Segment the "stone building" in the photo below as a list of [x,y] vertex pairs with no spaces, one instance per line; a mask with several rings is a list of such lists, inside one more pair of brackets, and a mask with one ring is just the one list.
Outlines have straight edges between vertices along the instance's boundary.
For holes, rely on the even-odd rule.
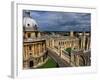
[[[77,32],[77,36],[73,34],[75,33],[74,32],[70,32],[70,35],[66,36],[57,35],[53,35],[49,36],[47,42],[47,46],[57,51],[58,55],[64,57],[65,61],[66,59],[68,63],[72,66],[89,66],[91,65],[91,61],[90,57],[91,58],[90,43],[90,33],[84,32],[80,32],[82,33]],[[69,53],[64,50],[67,48],[71,48],[72,51]]]
[[35,68],[40,66],[45,63],[47,59],[46,46],[46,40],[42,38],[41,34],[38,30],[38,26],[35,20],[30,17],[24,17],[23,22],[23,68],[26,69],[31,68]]
[[90,66],[91,64],[91,51],[89,50],[90,51],[85,51],[81,50],[79,51],[75,51],[71,53],[71,64],[74,66]]
[[[91,55],[90,50],[90,43],[91,41],[90,36],[91,38],[90,33],[84,32],[76,32],[76,33],[75,35],[73,31],[72,31],[68,33],[69,32],[66,32],[67,36],[62,35],[57,33],[51,32],[52,34],[45,32],[41,32],[37,29],[39,28],[37,22],[33,19],[30,17],[30,13],[28,12],[26,12],[26,16],[23,17],[23,68],[26,69],[37,68],[42,65],[46,63],[48,59],[47,49],[48,47],[52,49],[53,50],[57,51],[57,52],[61,59],[63,57],[60,55],[64,54],[63,58],[64,56],[65,58],[63,59],[67,59],[71,65],[72,66],[86,66],[90,65],[91,61],[90,59]],[[65,50],[66,48],[70,48],[74,51],[69,54],[71,55],[66,55],[67,52]],[[81,51],[83,52],[80,52]],[[63,53],[64,52],[66,53]]]
[[90,46],[91,42],[91,37],[89,36],[91,36],[89,32],[82,32],[84,33],[80,32],[82,33],[77,33],[79,40],[79,48],[85,50],[89,50],[91,47],[90,48],[91,44]]
[[64,49],[69,48],[70,46],[70,48],[78,50],[79,48],[79,39],[73,35],[73,32],[70,32],[70,36],[62,36],[58,35],[57,37],[57,35],[51,36],[48,40],[47,45],[52,48],[54,48],[60,50],[61,48]]

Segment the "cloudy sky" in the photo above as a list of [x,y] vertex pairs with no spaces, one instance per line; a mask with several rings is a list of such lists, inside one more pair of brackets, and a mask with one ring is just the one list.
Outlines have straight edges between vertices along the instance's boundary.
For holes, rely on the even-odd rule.
[[[38,24],[39,30],[44,31],[90,31],[91,27],[91,14],[89,13],[77,13],[73,12],[75,13],[71,12],[60,12],[46,11],[30,11],[30,16],[34,19],[35,19]],[[24,13],[26,12],[25,10]],[[25,13],[24,16],[26,15]]]

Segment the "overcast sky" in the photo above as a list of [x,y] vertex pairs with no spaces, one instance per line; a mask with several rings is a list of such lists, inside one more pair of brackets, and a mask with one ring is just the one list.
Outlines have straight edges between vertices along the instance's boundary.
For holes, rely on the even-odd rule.
[[[82,13],[68,12],[60,12],[46,11],[30,11],[30,16],[34,19],[35,19],[38,24],[39,30],[44,31],[90,31],[91,27],[91,14],[89,13]],[[25,14],[24,15],[25,17]]]

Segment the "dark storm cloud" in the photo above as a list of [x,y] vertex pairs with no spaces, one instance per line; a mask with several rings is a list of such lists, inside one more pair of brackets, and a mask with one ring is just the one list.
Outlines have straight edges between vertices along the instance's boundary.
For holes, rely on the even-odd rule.
[[44,11],[30,11],[30,13],[31,17],[37,21],[38,25],[40,30],[45,31],[90,31],[90,26],[91,28],[90,24],[91,26],[91,17],[90,13],[80,13],[66,12],[58,12]]

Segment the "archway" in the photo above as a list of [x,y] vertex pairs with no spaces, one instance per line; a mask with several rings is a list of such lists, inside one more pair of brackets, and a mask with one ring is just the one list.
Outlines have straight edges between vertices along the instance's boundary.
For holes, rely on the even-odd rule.
[[85,66],[85,61],[84,56],[81,56],[80,54],[79,63],[80,66]]
[[29,62],[29,67],[32,68],[34,66],[34,62],[32,61]]

